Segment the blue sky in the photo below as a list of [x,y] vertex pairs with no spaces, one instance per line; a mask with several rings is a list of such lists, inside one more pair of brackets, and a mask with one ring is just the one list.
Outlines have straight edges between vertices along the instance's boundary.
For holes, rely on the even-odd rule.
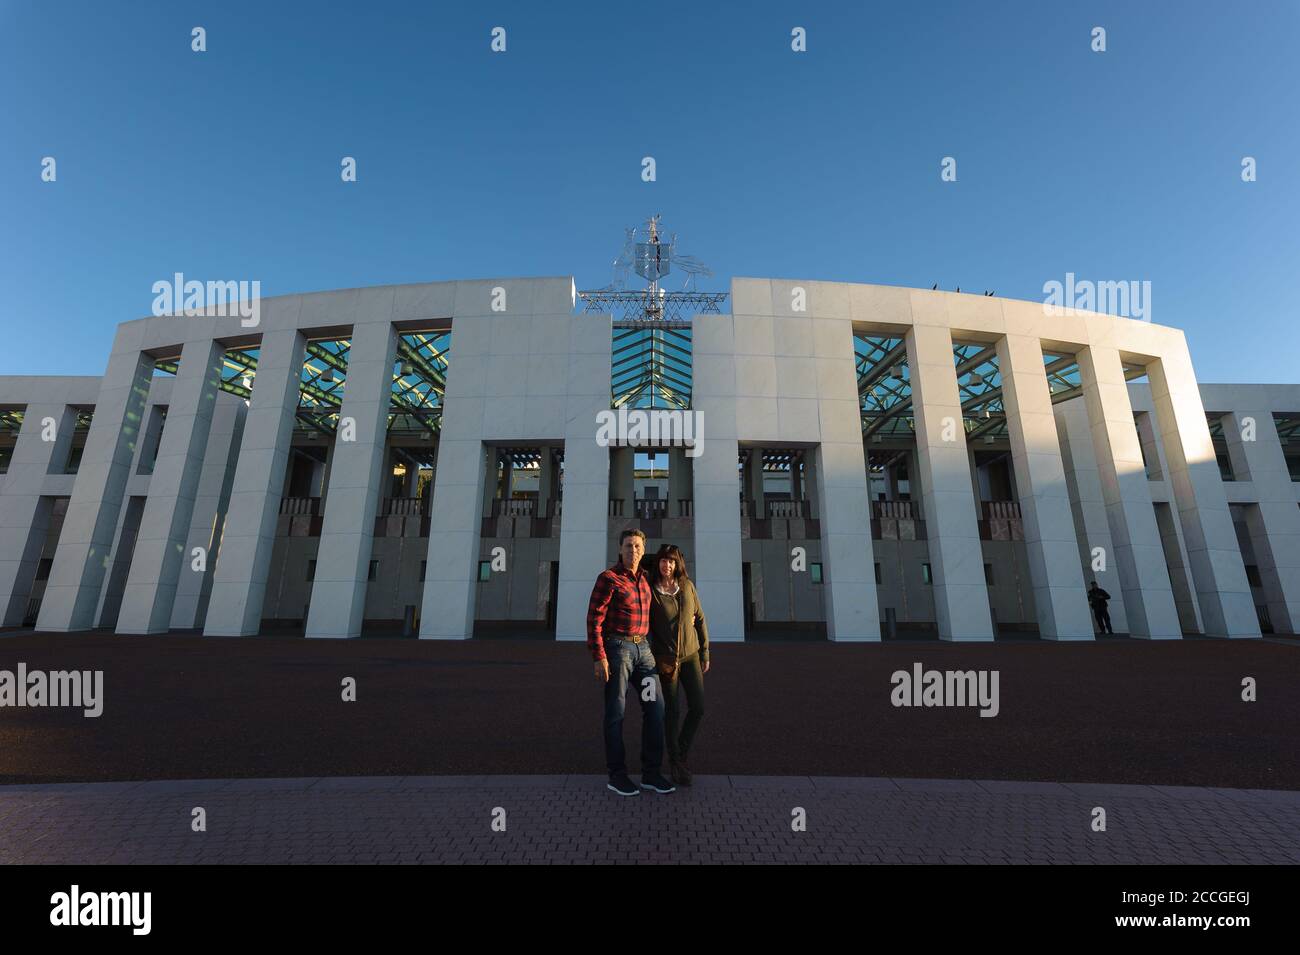
[[[710,286],[724,290],[733,274],[967,289],[1039,301],[1050,279],[1150,280],[1152,320],[1186,328],[1201,381],[1297,381],[1297,307],[1300,193],[1300,5],[1293,0],[1235,3],[659,3],[655,4],[28,2],[0,2],[0,318],[5,334],[0,373],[101,374],[116,323],[150,313],[153,283],[178,271],[193,279],[260,279],[265,294],[456,278],[574,274],[581,288],[606,284],[625,229],[655,212],[717,274]],[[807,28],[808,53],[790,51],[791,27]],[[341,157],[357,158],[358,182],[340,182]],[[958,182],[940,182],[942,157],[957,158]],[[1258,182],[1241,182],[1241,157],[1257,158]],[[490,30],[507,28],[507,53],[490,52]],[[206,27],[208,52],[191,52],[190,29]],[[658,181],[641,182],[641,157],[656,157]],[[43,156],[57,159],[58,182],[40,181]],[[1090,50],[1090,29],[1107,28],[1107,52]]]

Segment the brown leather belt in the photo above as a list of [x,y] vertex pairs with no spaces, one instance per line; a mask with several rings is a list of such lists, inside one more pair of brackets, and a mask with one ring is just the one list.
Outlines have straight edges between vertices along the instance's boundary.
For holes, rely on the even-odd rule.
[[606,638],[622,640],[633,643],[634,645],[643,642],[648,639],[647,637],[626,635],[624,634],[608,634]]

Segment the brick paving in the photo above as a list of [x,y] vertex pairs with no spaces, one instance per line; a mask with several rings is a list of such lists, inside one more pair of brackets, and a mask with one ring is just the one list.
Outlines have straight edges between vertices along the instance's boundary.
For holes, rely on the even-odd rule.
[[[625,799],[605,790],[603,776],[416,776],[68,783],[0,787],[0,863],[79,864],[128,863],[771,863],[1300,863],[1300,791],[1030,782],[824,777],[697,776],[695,787],[665,796],[649,793]],[[1107,832],[1093,832],[1089,826],[1095,805],[1107,812]],[[191,832],[192,808],[206,809],[207,832]],[[807,831],[792,832],[792,809],[806,810]],[[492,831],[495,808],[505,809],[505,832]]]
[[[701,774],[1001,779],[1300,790],[1300,641],[1112,641],[1077,643],[1030,642],[975,644],[718,643],[706,681],[707,713],[692,754],[693,768]],[[585,773],[602,772],[601,697],[584,644],[514,639],[456,641],[398,640],[210,639],[180,634],[138,637],[98,633],[0,635],[0,668],[104,670],[104,714],[92,720],[71,709],[0,707],[0,784],[166,779]],[[940,669],[998,669],[1001,708],[997,718],[982,718],[970,708],[894,708],[890,673],[917,663]],[[640,709],[631,704],[624,734],[634,752]],[[356,679],[357,702],[342,702],[339,688],[344,677]],[[1258,679],[1258,702],[1241,701],[1241,680]]]

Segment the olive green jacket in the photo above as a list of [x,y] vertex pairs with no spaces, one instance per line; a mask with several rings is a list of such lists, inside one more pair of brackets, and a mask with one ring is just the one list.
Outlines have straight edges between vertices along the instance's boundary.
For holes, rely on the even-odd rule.
[[664,601],[672,599],[660,593],[656,586],[651,587],[650,623],[651,649],[657,665],[662,671],[672,673],[678,661],[698,652],[701,664],[708,663],[709,651],[707,625],[694,584],[686,577],[679,582],[679,592],[676,596],[680,608],[675,629],[670,627]]

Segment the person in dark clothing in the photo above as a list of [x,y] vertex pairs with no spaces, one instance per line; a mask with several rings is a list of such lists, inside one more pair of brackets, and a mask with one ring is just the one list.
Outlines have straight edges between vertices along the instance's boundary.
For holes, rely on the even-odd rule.
[[[693,781],[686,759],[704,714],[704,675],[709,669],[709,646],[707,626],[695,586],[688,576],[684,556],[675,545],[663,545],[650,563],[651,590],[650,619],[651,646],[663,687],[665,708],[665,738],[670,761],[670,775],[675,784],[689,786]],[[683,693],[690,708],[678,733],[678,727]]]
[[1114,634],[1107,606],[1110,596],[1108,592],[1100,588],[1095,580],[1093,580],[1087,594],[1089,602],[1101,633]]

